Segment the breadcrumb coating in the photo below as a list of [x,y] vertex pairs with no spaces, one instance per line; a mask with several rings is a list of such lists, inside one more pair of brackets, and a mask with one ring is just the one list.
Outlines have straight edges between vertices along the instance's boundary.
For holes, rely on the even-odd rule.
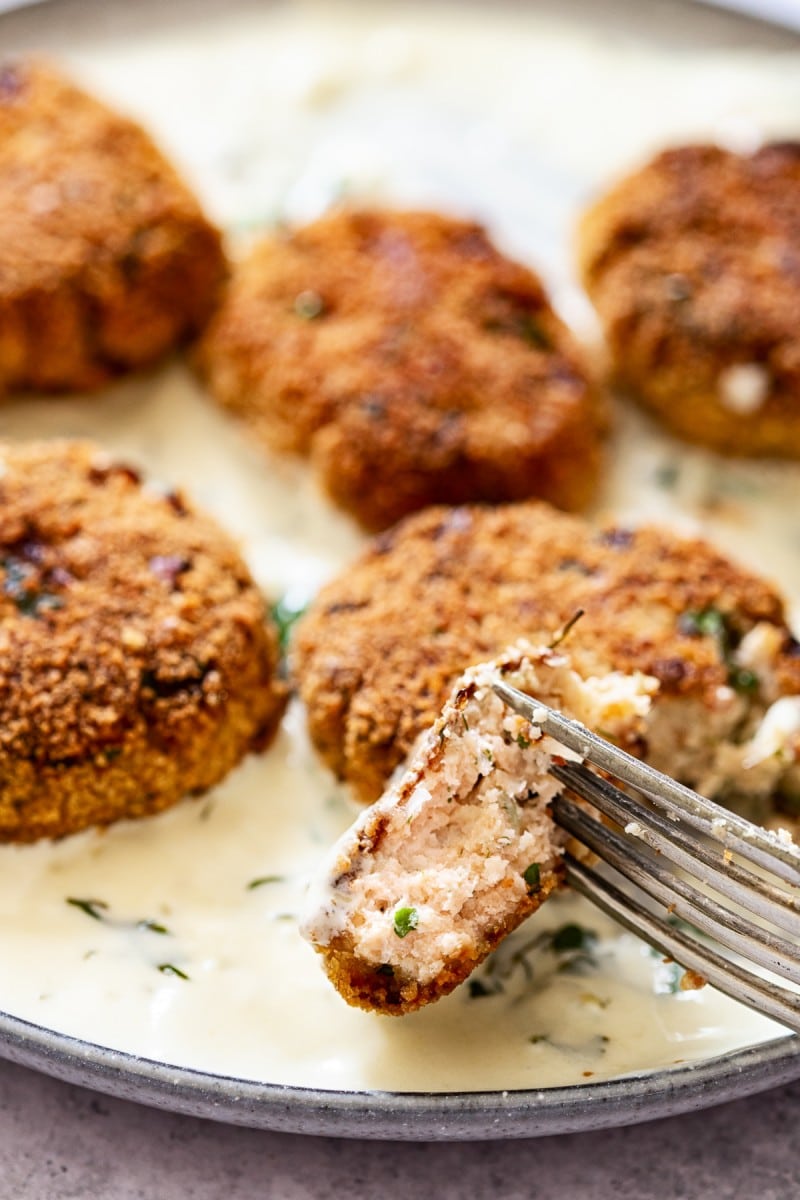
[[708,145],[684,146],[664,152],[639,171],[620,182],[585,215],[580,232],[580,256],[585,284],[603,323],[618,379],[675,434],[729,454],[800,458],[800,336],[797,315],[800,305],[800,142],[766,145],[748,157]]
[[340,210],[302,228],[280,231],[264,241],[236,268],[224,300],[201,345],[198,363],[217,399],[244,420],[266,447],[310,456],[330,497],[369,529],[381,530],[402,516],[432,503],[513,500],[538,495],[567,510],[584,508],[593,494],[601,463],[604,416],[574,341],[551,307],[540,282],[531,271],[501,255],[480,226],[431,213]]
[[[421,732],[435,720],[456,678],[468,664],[491,659],[520,637],[547,640],[581,608],[580,637],[568,646],[582,675],[619,671],[651,675],[660,682],[651,720],[668,724],[673,700],[688,706],[664,746],[673,756],[664,769],[683,770],[684,782],[695,783],[711,737],[730,734],[779,696],[800,693],[800,648],[787,627],[782,599],[772,586],[697,539],[683,538],[665,528],[598,528],[537,502],[489,508],[475,506],[429,508],[376,538],[359,559],[323,589],[296,628],[290,662],[306,708],[312,740],[325,761],[362,801],[373,802]],[[753,643],[745,636],[757,628],[766,647],[764,660],[745,667],[736,656]],[[684,764],[675,747],[692,748]]]
[[41,61],[0,62],[0,393],[25,390],[70,391],[96,388],[121,373],[152,363],[177,344],[198,332],[211,312],[226,269],[219,233],[207,220],[189,189],[140,126],[112,111]]
[[144,485],[137,469],[112,460],[96,444],[59,441],[0,446],[0,841],[26,841],[69,834],[85,827],[154,813],[215,784],[250,750],[265,747],[275,730],[285,702],[285,687],[275,676],[279,657],[276,631],[265,623],[263,601],[232,541],[178,492],[160,492]]
[[603,726],[608,736],[635,736],[656,681],[616,674],[584,680],[571,668],[569,658],[547,648],[519,644],[496,661],[472,668],[459,679],[439,718],[421,740],[404,772],[340,839],[312,890],[301,932],[320,953],[327,975],[349,1004],[391,1015],[409,1013],[451,992],[514,929],[541,906],[562,879],[561,853],[567,839],[550,818],[549,803],[562,788],[548,772],[553,760],[576,759],[576,755],[507,708],[491,689],[499,677],[592,727]]

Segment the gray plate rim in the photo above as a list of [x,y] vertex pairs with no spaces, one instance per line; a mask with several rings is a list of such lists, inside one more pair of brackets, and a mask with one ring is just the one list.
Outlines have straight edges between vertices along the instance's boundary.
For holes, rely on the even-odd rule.
[[577,1085],[531,1090],[446,1093],[329,1090],[246,1080],[156,1061],[72,1037],[8,1014],[0,1013],[0,1056],[72,1084],[172,1112],[260,1129],[313,1135],[388,1140],[445,1141],[534,1137],[632,1124],[709,1107],[800,1078],[800,1037],[791,1034],[743,1049],[654,1072]]

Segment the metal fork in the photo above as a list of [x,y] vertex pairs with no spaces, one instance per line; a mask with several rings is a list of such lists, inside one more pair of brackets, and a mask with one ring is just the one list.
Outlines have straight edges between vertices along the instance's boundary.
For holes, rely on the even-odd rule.
[[[790,840],[747,821],[629,755],[580,724],[499,680],[493,690],[507,705],[584,761],[553,763],[549,773],[615,823],[616,829],[608,827],[563,793],[551,805],[554,821],[586,846],[625,881],[626,888],[569,852],[564,857],[567,882],[600,908],[670,958],[735,999],[800,1033],[800,994],[780,981],[800,988],[800,848]],[[594,764],[646,798],[650,803],[623,791],[584,764]],[[734,960],[719,952],[720,948],[736,956]]]

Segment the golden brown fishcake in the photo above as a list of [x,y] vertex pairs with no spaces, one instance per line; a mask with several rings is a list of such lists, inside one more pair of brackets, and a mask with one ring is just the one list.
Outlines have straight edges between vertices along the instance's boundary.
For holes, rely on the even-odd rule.
[[226,268],[219,235],[204,217],[197,201],[142,128],[105,107],[48,66],[37,62],[0,63],[0,393],[32,389],[56,391],[95,388],[119,373],[148,364],[202,327],[214,305]]
[[223,303],[201,343],[199,364],[217,398],[245,421],[268,448],[310,455],[330,496],[374,531],[429,503],[477,500],[490,502],[540,496],[565,509],[584,508],[593,493],[601,460],[602,412],[572,337],[552,310],[539,280],[527,269],[499,254],[480,226],[427,212],[337,211],[305,227],[278,233],[261,243],[235,271]]
[[600,315],[620,381],[676,434],[730,454],[800,457],[800,143],[768,144],[751,156],[740,156],[712,146],[690,146],[668,150],[616,186],[587,213],[581,227],[580,254],[585,285]]
[[545,504],[531,502],[488,509],[479,507],[433,508],[409,518],[377,538],[350,569],[324,587],[295,631],[291,665],[307,708],[311,737],[323,758],[363,801],[373,801],[423,729],[432,724],[456,678],[467,665],[492,658],[521,636],[533,640],[564,625],[581,607],[580,637],[568,643],[576,668],[582,675],[642,671],[661,682],[652,709],[665,709],[669,697],[699,702],[701,727],[723,695],[733,697],[732,684],[748,692],[759,682],[730,658],[743,636],[760,622],[775,629],[769,696],[800,692],[800,649],[786,626],[782,601],[771,585],[728,560],[703,541],[682,538],[666,529],[595,529],[581,519],[556,512]]
[[68,834],[85,827],[154,813],[215,784],[250,750],[263,748],[273,735],[284,705],[285,688],[276,678],[278,651],[276,631],[264,623],[264,603],[232,541],[176,492],[162,493],[142,485],[138,471],[113,460],[91,443],[43,442],[0,447],[0,841],[25,841]]

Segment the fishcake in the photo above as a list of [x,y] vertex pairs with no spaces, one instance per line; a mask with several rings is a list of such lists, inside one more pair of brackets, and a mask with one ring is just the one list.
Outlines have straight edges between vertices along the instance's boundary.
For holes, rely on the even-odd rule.
[[37,61],[0,62],[0,394],[25,390],[70,391],[94,389],[117,375],[147,365],[198,332],[210,314],[226,270],[220,235],[204,216],[196,199],[144,130],[91,97],[50,66]]
[[580,233],[580,258],[585,285],[603,323],[617,378],[642,405],[677,435],[728,454],[800,458],[800,335],[796,316],[800,307],[800,142],[766,145],[748,157],[703,144],[667,150],[611,190],[584,217]]
[[560,651],[520,644],[494,662],[472,668],[459,679],[439,718],[421,739],[405,770],[341,838],[311,890],[301,932],[320,954],[329,979],[351,1005],[399,1016],[439,999],[460,984],[503,938],[540,907],[563,879],[562,854],[567,838],[551,819],[548,804],[562,788],[547,771],[554,758],[570,760],[578,756],[505,707],[492,690],[492,683],[501,678],[611,736],[631,738],[640,727],[655,680],[614,674],[583,680]]
[[475,501],[498,502],[538,496],[568,510],[583,508],[592,497],[600,468],[604,414],[572,336],[552,310],[540,281],[531,271],[501,255],[479,225],[432,213],[338,210],[302,228],[279,231],[259,244],[235,269],[223,301],[201,343],[198,364],[217,400],[240,417],[269,449],[310,456],[330,497],[369,529],[380,530],[406,514],[433,503]]
[[248,751],[265,748],[275,731],[285,703],[285,686],[277,677],[279,653],[276,629],[265,622],[264,602],[231,539],[178,492],[161,492],[145,485],[137,469],[115,461],[92,443],[57,441],[0,446],[0,841],[30,841],[158,812],[189,794],[199,794],[221,780]]
[[[457,677],[468,665],[493,659],[518,638],[548,642],[582,609],[575,640],[566,641],[575,669],[585,678],[613,671],[650,675],[659,682],[643,734],[625,748],[699,790],[746,805],[752,814],[774,794],[800,794],[794,757],[800,722],[800,647],[787,626],[782,599],[770,584],[739,566],[700,539],[682,537],[664,527],[600,528],[536,502],[488,508],[473,506],[428,508],[377,537],[355,563],[323,588],[295,630],[291,655],[292,672],[307,708],[311,738],[324,760],[362,802],[373,802],[423,730],[433,723]],[[753,751],[749,741],[768,719],[765,731]]]

